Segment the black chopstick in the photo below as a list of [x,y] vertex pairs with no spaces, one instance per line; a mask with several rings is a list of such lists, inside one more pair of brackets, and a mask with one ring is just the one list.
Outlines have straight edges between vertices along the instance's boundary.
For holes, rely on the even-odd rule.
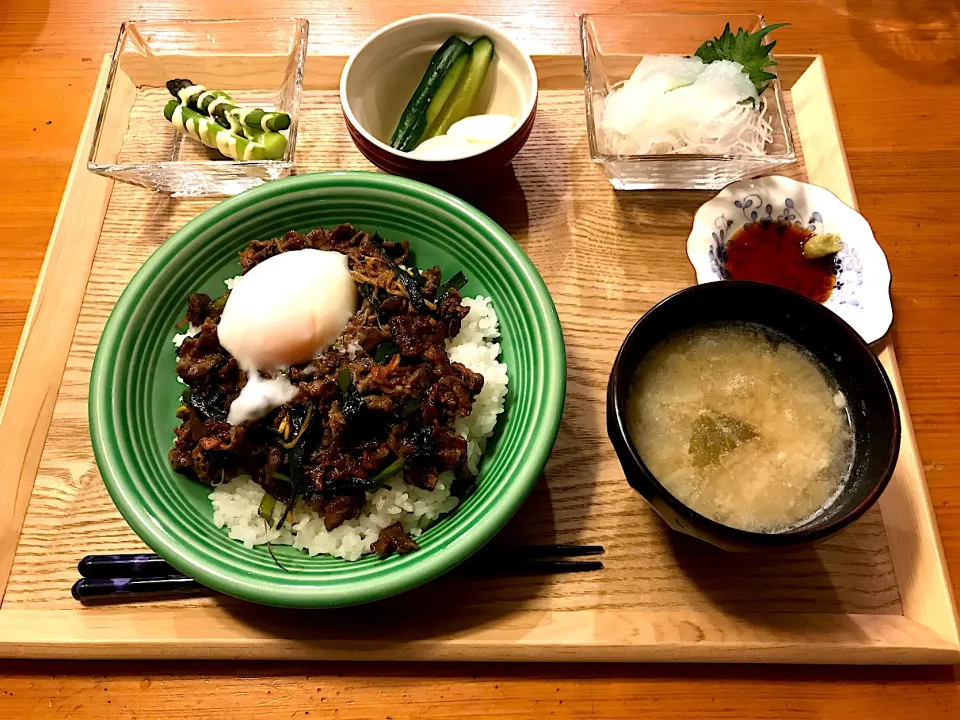
[[181,575],[178,571],[157,555],[149,553],[139,554],[89,555],[83,558],[78,565],[78,571],[83,578],[96,579],[162,577]]
[[133,599],[137,597],[160,595],[179,595],[208,590],[203,584],[181,574],[176,576],[147,578],[81,578],[72,586],[71,591],[74,598],[81,602],[98,599]]
[[[132,554],[88,555],[79,562],[78,569],[82,577],[71,587],[74,598],[82,602],[105,600],[131,600],[147,596],[178,595],[208,590],[205,586],[178,571],[157,555],[146,553]],[[601,545],[543,545],[494,546],[483,549],[467,563],[467,567],[482,574],[517,575],[535,575],[589,572],[603,569],[603,562],[566,560],[561,558],[595,556],[604,553]]]

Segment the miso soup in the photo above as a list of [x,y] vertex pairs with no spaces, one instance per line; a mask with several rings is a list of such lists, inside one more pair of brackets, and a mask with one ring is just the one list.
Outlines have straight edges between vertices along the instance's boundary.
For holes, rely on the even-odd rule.
[[780,532],[809,519],[833,501],[849,473],[853,450],[853,432],[843,396],[816,359],[785,337],[757,325],[743,323],[699,326],[668,337],[649,352],[638,366],[631,385],[628,414],[631,437],[644,463],[666,489],[689,508],[724,525],[756,532]]

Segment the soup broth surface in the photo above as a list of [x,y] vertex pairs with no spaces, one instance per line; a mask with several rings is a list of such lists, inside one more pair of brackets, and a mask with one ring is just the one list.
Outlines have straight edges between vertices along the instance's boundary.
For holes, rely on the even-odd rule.
[[749,324],[702,325],[666,338],[650,351],[637,368],[631,385],[628,415],[631,437],[646,466],[666,489],[691,509],[724,525],[756,532],[780,532],[809,519],[833,501],[849,472],[852,459],[853,433],[843,397],[815,359],[788,339],[765,328]]

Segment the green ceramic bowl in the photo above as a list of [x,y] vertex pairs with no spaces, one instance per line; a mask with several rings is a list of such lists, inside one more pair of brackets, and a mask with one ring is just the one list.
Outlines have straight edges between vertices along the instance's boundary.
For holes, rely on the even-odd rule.
[[[122,294],[104,329],[92,371],[89,410],[92,442],[99,469],[110,494],[125,519],[144,542],[175,567],[213,589],[241,598],[271,605],[302,607],[330,607],[369,602],[409,590],[446,572],[478,550],[496,534],[521,505],[540,475],[558,431],[565,393],[565,353],[559,321],[548,290],[528,257],[497,224],[467,203],[434,188],[410,180],[373,173],[341,172],[303,175],[267,184],[220,203],[188,223],[148,259]],[[312,557],[286,546],[273,549],[286,571],[276,565],[265,546],[249,550],[213,525],[209,489],[170,470],[167,460],[181,387],[175,377],[174,325],[183,317],[190,292],[222,293],[224,279],[239,274],[238,251],[251,239],[276,237],[291,229],[303,231],[319,226],[332,227],[344,221],[394,240],[409,239],[418,266],[440,265],[445,276],[461,269],[469,279],[464,294],[490,296],[500,319],[502,359],[508,366],[509,390],[495,439],[481,465],[477,490],[458,509],[423,533],[420,551],[383,560],[371,555],[353,563],[326,556]]]

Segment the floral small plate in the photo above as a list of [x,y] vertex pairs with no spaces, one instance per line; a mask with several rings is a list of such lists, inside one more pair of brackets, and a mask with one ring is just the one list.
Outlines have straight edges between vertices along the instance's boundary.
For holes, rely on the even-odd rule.
[[732,183],[698,209],[687,243],[687,255],[696,272],[698,284],[731,279],[725,267],[727,241],[745,225],[764,219],[786,221],[818,233],[835,233],[841,237],[842,249],[835,257],[836,284],[833,291],[824,304],[851,325],[867,343],[873,343],[884,336],[892,324],[893,314],[890,293],[891,276],[886,257],[865,218],[826,189],[780,176],[765,176],[757,179]]

